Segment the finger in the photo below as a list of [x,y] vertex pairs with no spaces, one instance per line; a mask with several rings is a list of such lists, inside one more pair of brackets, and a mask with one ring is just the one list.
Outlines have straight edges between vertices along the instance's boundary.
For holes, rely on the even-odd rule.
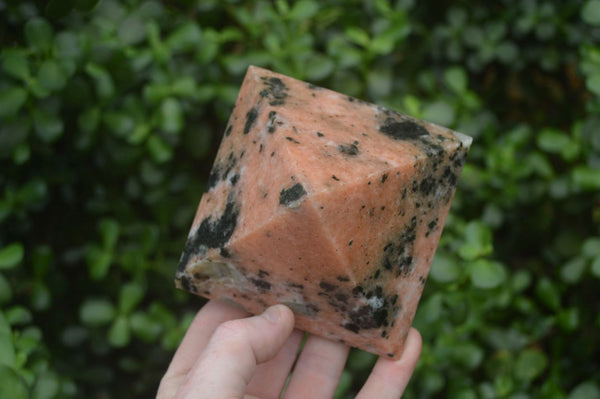
[[204,349],[217,327],[226,321],[250,316],[249,314],[241,309],[224,302],[212,300],[205,304],[197,314],[187,331],[169,367],[168,371],[176,373],[182,372],[187,373],[195,363],[199,355]]
[[304,333],[304,332],[295,329],[283,347],[275,357],[267,362],[259,365],[252,379],[247,388],[247,394],[260,398],[266,399],[271,398],[279,398],[288,376],[297,357]]
[[419,333],[416,329],[411,328],[406,341],[404,351],[401,358],[395,361],[380,357],[356,399],[368,399],[372,398],[385,399],[397,399],[401,397],[411,377],[421,352],[422,340]]
[[242,310],[226,303],[218,301],[209,301],[200,309],[187,331],[172,360],[165,374],[160,383],[157,395],[157,399],[172,399],[183,380],[196,361],[198,357],[219,325],[226,321],[246,317],[249,315]]
[[339,342],[332,341],[322,337],[314,336],[309,336],[299,357],[284,395],[285,399],[308,398],[312,398],[316,399],[332,397],[338,385],[349,351],[349,347]]
[[294,317],[292,311],[283,305],[276,305],[268,309],[261,315],[247,318],[227,321],[218,327],[198,359],[182,383],[175,397],[177,399],[186,399],[190,398],[199,399],[241,398],[245,394],[247,386],[255,372],[257,365],[267,361],[275,356],[282,347],[292,332],[294,324]]

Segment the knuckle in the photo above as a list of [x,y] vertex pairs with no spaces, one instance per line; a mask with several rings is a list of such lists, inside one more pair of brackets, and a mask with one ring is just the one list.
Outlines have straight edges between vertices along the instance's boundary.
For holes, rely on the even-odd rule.
[[225,322],[218,326],[214,333],[213,338],[218,341],[233,342],[237,342],[245,340],[246,327],[242,320],[231,320]]

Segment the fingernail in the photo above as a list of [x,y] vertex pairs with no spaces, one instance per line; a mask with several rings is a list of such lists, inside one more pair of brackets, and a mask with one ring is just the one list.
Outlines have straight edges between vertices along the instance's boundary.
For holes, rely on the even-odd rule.
[[281,311],[280,306],[276,305],[274,305],[270,307],[263,313],[263,317],[264,317],[268,320],[274,323],[279,323],[281,319]]

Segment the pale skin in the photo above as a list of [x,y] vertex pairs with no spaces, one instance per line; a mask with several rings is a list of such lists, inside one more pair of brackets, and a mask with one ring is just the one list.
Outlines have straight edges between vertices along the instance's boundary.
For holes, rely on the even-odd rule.
[[[350,349],[344,344],[313,335],[308,336],[302,351],[298,354],[304,333],[294,329],[294,316],[291,310],[283,305],[272,306],[261,315],[249,317],[247,313],[233,306],[217,301],[210,301],[199,311],[176,352],[168,369],[161,381],[156,399],[279,399],[289,374],[294,366],[293,372],[283,395],[283,399],[331,399],[337,386]],[[356,399],[397,399],[402,396],[420,356],[422,341],[419,333],[413,327],[409,332],[402,357],[395,361],[380,357]]]

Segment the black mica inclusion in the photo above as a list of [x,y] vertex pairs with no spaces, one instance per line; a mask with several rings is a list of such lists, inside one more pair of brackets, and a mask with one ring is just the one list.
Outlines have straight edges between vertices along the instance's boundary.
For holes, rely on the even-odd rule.
[[269,97],[270,99],[269,104],[273,106],[284,105],[285,101],[288,96],[287,92],[288,88],[282,80],[276,77],[261,77],[266,88],[260,92],[261,97]]
[[280,199],[279,203],[285,206],[289,206],[307,194],[304,188],[300,183],[297,183],[291,187],[287,189],[283,189],[280,194]]
[[347,155],[354,156],[359,154],[359,150],[356,144],[350,143],[352,144],[341,144],[338,146],[338,150],[342,153]]
[[224,211],[217,219],[210,216],[204,219],[200,224],[194,235],[187,240],[179,265],[179,270],[182,271],[188,262],[190,257],[196,254],[203,252],[209,248],[222,248],[228,242],[236,228],[239,212],[239,208],[235,202],[228,200]]
[[250,131],[258,116],[258,110],[254,107],[247,112],[246,119],[246,121],[243,133],[247,135]]
[[430,133],[424,127],[414,122],[406,120],[403,122],[391,117],[386,119],[385,123],[380,127],[380,131],[390,137],[397,140],[405,140],[416,139],[422,136],[428,135]]

